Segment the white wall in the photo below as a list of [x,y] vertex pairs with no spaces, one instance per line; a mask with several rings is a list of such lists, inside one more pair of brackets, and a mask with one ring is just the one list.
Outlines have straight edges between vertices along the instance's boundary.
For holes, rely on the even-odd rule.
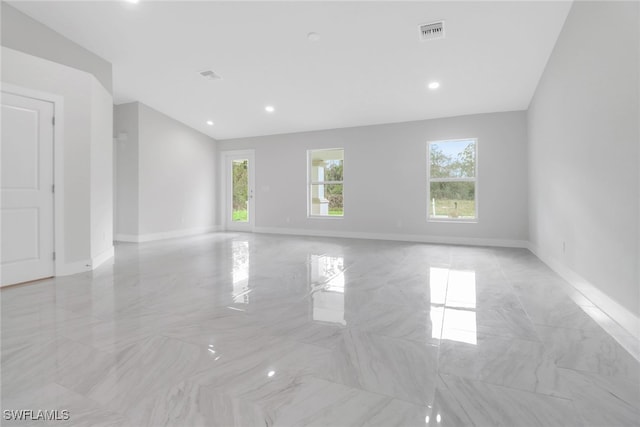
[[138,103],[134,102],[115,106],[113,114],[114,137],[118,139],[114,147],[115,165],[115,225],[115,233],[121,235],[138,235],[138,189],[139,185],[138,178]]
[[[56,274],[65,274],[90,269],[96,251],[105,250],[112,241],[112,232],[109,213],[103,213],[105,217],[99,217],[99,210],[111,210],[111,184],[109,171],[111,167],[111,116],[108,111],[112,104],[111,96],[93,75],[53,62],[7,48],[2,46],[2,82],[63,97],[63,120],[56,125],[63,127],[64,133],[61,141],[56,140],[56,144],[63,144],[63,159],[64,183],[55,182],[59,193],[63,193],[64,222],[64,235],[56,235],[56,241],[64,241],[63,254],[58,253],[64,268]],[[91,195],[92,186],[99,188],[102,194]]]
[[91,223],[91,256],[93,266],[113,255],[113,144],[112,137],[113,115],[113,99],[103,86],[93,77],[91,83],[92,106],[91,123],[90,173]]
[[201,228],[210,228],[216,226],[216,141],[209,137],[139,102],[139,180],[140,190],[139,199],[140,234],[144,235],[182,230],[193,230]]
[[[639,124],[639,4],[635,2],[575,2],[570,12],[538,87],[529,111],[530,235],[532,247],[540,257],[560,271],[575,273],[586,281],[585,290],[601,301],[608,313],[619,312],[616,304],[640,316],[639,235],[640,195],[639,158]],[[595,31],[605,23],[607,31]]]
[[1,5],[1,42],[3,46],[55,62],[93,74],[110,94],[112,90],[112,67],[110,63],[51,29],[14,8],[3,1]]
[[[215,140],[141,103],[134,103],[116,107],[114,127],[117,136],[119,132],[128,132],[128,141],[123,144],[118,143],[118,165],[117,174],[118,190],[117,216],[128,220],[137,208],[137,226],[117,231],[117,239],[125,241],[145,241],[191,234],[214,230],[218,224],[217,211],[217,179],[216,172],[217,160]],[[123,188],[136,189],[137,194],[120,197]],[[132,128],[133,122],[137,131],[137,152],[135,145],[129,142],[136,132]],[[136,169],[133,177],[130,169],[133,164]],[[119,150],[122,145],[126,146],[126,150]],[[129,222],[122,222],[128,227]],[[137,202],[137,206],[130,205]]]
[[[412,122],[219,141],[219,150],[255,149],[256,163],[256,231],[304,232],[312,234],[373,235],[382,238],[397,238],[430,241],[525,245],[528,238],[526,138],[526,112],[507,112]],[[426,178],[427,140],[478,138],[478,199],[479,219],[476,224],[426,222]],[[307,175],[306,149],[345,147],[344,177],[345,218],[307,218]]]

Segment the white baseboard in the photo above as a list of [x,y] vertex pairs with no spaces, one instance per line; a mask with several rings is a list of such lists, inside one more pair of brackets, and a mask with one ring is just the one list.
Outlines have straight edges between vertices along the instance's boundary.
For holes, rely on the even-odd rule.
[[628,333],[635,337],[640,337],[640,317],[607,295],[593,284],[571,269],[556,259],[546,254],[535,245],[529,243],[529,250],[588,299],[597,307],[619,325]]
[[255,227],[254,232],[258,233],[271,234],[297,235],[304,236],[327,237],[350,238],[410,242],[478,246],[528,248],[528,242],[523,240],[499,239],[475,238],[468,238],[441,236],[418,235],[395,233],[378,233],[358,232],[314,230],[308,229],[298,229],[271,227]]
[[83,260],[67,263],[56,264],[56,269],[55,276],[65,276],[91,271],[107,261],[113,258],[114,254],[114,246],[111,247],[97,256],[91,259]]
[[94,269],[98,267],[107,261],[113,259],[115,252],[115,247],[112,245],[110,248],[104,251],[100,254],[97,256],[92,258],[92,268]]
[[175,230],[166,232],[154,233],[138,235],[120,234],[115,234],[115,240],[121,242],[127,242],[140,243],[175,238],[184,237],[218,231],[222,228],[219,226],[208,226],[206,227],[200,227],[188,229]]
[[89,258],[88,260],[82,260],[68,263],[64,263],[56,266],[56,276],[65,276],[90,271],[92,270],[92,262]]
[[122,234],[114,234],[114,241],[119,242],[137,243],[138,241],[138,235]]

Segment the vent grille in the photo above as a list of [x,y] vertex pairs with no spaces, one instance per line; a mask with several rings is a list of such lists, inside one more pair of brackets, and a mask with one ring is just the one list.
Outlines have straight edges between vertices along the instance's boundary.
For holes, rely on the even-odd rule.
[[444,22],[444,21],[429,23],[419,25],[419,37],[420,41],[433,40],[437,39],[441,39],[445,37]]
[[199,74],[203,77],[209,80],[220,80],[221,78],[221,76],[220,76],[213,71],[211,70],[203,70],[205,71],[200,71]]

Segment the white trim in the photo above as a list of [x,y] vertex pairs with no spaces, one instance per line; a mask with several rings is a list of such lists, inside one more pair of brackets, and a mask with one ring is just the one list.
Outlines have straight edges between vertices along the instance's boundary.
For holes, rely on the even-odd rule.
[[476,224],[478,223],[477,218],[451,218],[445,217],[447,218],[432,217],[436,219],[430,219],[429,222],[438,223],[459,223]]
[[425,243],[459,245],[500,247],[528,248],[528,242],[523,240],[499,239],[475,238],[469,238],[445,236],[418,235],[406,234],[384,233],[353,232],[330,230],[332,231],[305,229],[297,229],[274,227],[256,227],[254,231],[258,233],[326,237],[349,238],[377,240],[396,241]]
[[139,243],[139,239],[138,235],[126,234],[121,234],[119,233],[114,235],[114,242]]
[[107,261],[111,259],[112,260],[115,254],[115,247],[112,245],[110,248],[104,251],[96,257],[92,257],[92,268],[94,269],[98,267]]
[[[64,272],[76,269],[75,264],[82,264],[84,269],[84,262],[66,264],[65,245],[65,231],[64,220],[65,216],[64,197],[64,97],[50,93],[3,82],[1,84],[1,91],[18,95],[46,101],[53,103],[55,120],[54,133],[54,151],[53,155],[54,159],[54,183],[55,187],[54,198],[54,248],[56,255],[56,259],[54,265],[54,276],[60,275],[73,274]],[[86,271],[83,269],[75,272]]]
[[200,227],[188,229],[175,230],[166,232],[154,233],[138,235],[122,234],[115,234],[115,241],[139,243],[176,238],[204,234],[212,232],[221,231],[221,227],[217,225],[213,225],[215,226]]
[[[628,309],[607,295],[593,284],[571,269],[561,262],[545,253],[538,247],[530,242],[528,249],[577,290],[581,294],[589,300],[623,329],[622,335],[629,334],[637,340],[640,335],[640,317],[636,315]],[[625,342],[617,337],[615,331],[607,330],[621,345],[625,346]]]
[[56,276],[65,276],[90,271],[92,270],[91,259],[83,260],[63,264],[59,267],[60,268],[56,267]]
[[476,178],[460,177],[462,178],[430,178],[430,182],[476,182]]
[[314,215],[310,215],[306,218],[311,220],[320,219],[338,220],[342,220],[344,219],[344,215],[321,215],[318,214]]
[[139,243],[138,237],[137,235],[127,234],[122,234],[118,233],[114,235],[114,242]]

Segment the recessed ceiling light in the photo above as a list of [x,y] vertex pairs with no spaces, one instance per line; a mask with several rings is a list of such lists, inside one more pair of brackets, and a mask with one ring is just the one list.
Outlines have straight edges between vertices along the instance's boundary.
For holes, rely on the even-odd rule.
[[140,1],[138,0],[124,0],[129,3],[136,4]]
[[311,32],[307,34],[308,41],[315,42],[320,40],[320,36],[318,33],[314,32]]
[[212,126],[214,125],[214,122],[212,120],[208,120],[206,123],[207,125]]
[[438,89],[440,87],[440,83],[435,81],[434,82],[430,82],[428,85],[428,88],[432,90]]
[[270,113],[274,112],[275,110],[275,108],[273,106],[269,105],[265,107],[265,111],[269,112]]

